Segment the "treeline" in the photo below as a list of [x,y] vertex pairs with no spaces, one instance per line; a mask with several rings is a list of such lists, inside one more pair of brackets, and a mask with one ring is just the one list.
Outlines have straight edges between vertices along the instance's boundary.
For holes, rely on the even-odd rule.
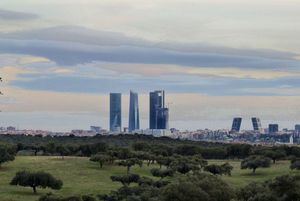
[[[205,159],[243,159],[251,155],[263,155],[269,157],[275,162],[279,159],[283,159],[300,158],[300,147],[292,146],[276,146],[270,147],[245,144],[227,144],[207,142],[196,142],[184,140],[178,140],[165,137],[158,138],[146,135],[118,135],[86,137],[66,136],[48,136],[44,137],[40,136],[28,136],[4,135],[0,135],[0,141],[15,150],[16,153],[28,152],[34,155],[52,155],[71,156],[82,156],[89,157],[100,152],[105,152],[115,150],[117,150],[125,152],[129,150],[147,152],[156,155],[167,156],[171,156],[175,154],[185,156],[191,156],[200,154]],[[118,153],[122,155],[127,153]]]

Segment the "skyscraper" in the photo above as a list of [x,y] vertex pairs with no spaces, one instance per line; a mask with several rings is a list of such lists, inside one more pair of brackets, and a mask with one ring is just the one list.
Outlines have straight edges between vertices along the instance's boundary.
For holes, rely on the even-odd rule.
[[168,127],[169,112],[168,108],[165,108],[165,92],[162,90],[158,91],[150,92],[150,103],[149,122],[149,128],[152,129],[167,129]]
[[128,125],[129,132],[131,132],[140,128],[139,121],[139,113],[138,98],[138,94],[134,92],[130,91],[130,96],[129,113],[129,127]]
[[232,127],[231,131],[234,132],[239,132],[240,130],[241,125],[242,121],[242,118],[238,117],[235,117],[233,120]]
[[121,124],[121,93],[110,93],[110,131],[113,132],[121,132],[122,125]]
[[296,124],[295,127],[295,131],[300,132],[300,124]]
[[254,131],[258,131],[261,132],[262,131],[262,127],[260,119],[256,117],[252,117],[251,119],[252,121],[253,129]]
[[278,132],[279,130],[279,125],[277,124],[269,124],[269,134],[273,134]]

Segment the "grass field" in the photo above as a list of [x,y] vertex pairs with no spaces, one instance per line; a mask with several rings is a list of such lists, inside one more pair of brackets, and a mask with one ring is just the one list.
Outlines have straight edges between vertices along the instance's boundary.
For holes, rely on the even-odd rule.
[[[40,195],[50,192],[54,192],[55,194],[67,196],[69,195],[86,194],[93,194],[95,195],[109,192],[114,189],[118,188],[120,185],[117,183],[111,182],[110,177],[112,175],[126,174],[126,168],[117,166],[105,166],[101,170],[97,163],[90,162],[88,158],[71,157],[67,157],[63,160],[58,157],[50,157],[40,156],[36,157],[30,156],[18,156],[15,161],[3,165],[3,166],[0,170],[0,201],[36,201]],[[253,175],[250,170],[240,170],[240,161],[228,161],[234,168],[231,177],[227,176],[223,176],[223,179],[235,187],[241,187],[252,181],[263,181],[281,175],[289,173],[298,174],[296,171],[289,171],[289,161],[280,161],[270,168],[264,169],[257,169],[257,173]],[[36,195],[32,194],[32,189],[22,187],[10,186],[9,183],[16,172],[22,170],[42,170],[50,173],[64,182],[63,189],[56,191],[49,189],[38,189],[38,194]],[[150,170],[152,166],[149,167],[145,166],[143,168],[133,167],[132,172],[145,176],[150,176]],[[208,162],[217,164],[225,162],[218,160],[212,160]]]

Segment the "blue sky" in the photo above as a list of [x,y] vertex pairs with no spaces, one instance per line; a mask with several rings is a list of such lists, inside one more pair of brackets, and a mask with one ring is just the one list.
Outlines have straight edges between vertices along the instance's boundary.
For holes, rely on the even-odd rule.
[[[35,0],[1,0],[0,5],[0,72],[4,81],[1,88],[4,94],[0,101],[2,109],[1,117],[4,126],[17,125],[22,128],[32,128],[56,130],[66,130],[74,128],[86,128],[93,124],[100,125],[106,128],[108,124],[108,92],[123,92],[123,125],[126,125],[128,114],[128,95],[130,88],[140,94],[142,128],[148,128],[148,91],[165,88],[171,109],[171,126],[176,126],[182,129],[211,128],[229,128],[232,117],[239,116],[249,119],[253,116],[260,116],[264,124],[278,122],[283,127],[292,128],[296,122],[300,123],[300,47],[299,37],[300,33],[300,3],[295,0],[254,0],[250,2],[245,0],[159,0],[150,1],[138,0],[47,0],[43,1]],[[248,120],[243,127],[250,128]]]

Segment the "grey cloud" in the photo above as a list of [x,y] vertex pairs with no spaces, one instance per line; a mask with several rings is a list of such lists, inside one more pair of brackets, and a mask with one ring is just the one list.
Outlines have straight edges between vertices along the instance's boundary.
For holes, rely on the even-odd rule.
[[30,20],[38,18],[38,15],[34,14],[21,12],[13,11],[8,10],[0,9],[0,19],[5,20]]
[[246,57],[255,57],[269,59],[291,59],[298,55],[290,52],[278,51],[263,49],[256,50],[252,49],[232,48],[220,46],[216,46],[205,43],[190,43],[168,42],[156,42],[145,40],[140,38],[130,37],[123,34],[114,32],[93,30],[78,26],[59,26],[57,27],[53,27],[42,29],[28,31],[24,31],[6,34],[0,34],[1,39],[2,38],[21,40],[32,40],[51,41],[62,42],[79,43],[87,45],[108,46],[124,46],[137,47],[151,49],[158,49],[168,51],[180,52],[186,54],[209,54]]
[[[285,78],[271,80],[271,81],[251,79],[246,79],[216,78],[199,77],[187,76],[177,76],[159,77],[155,77],[146,79],[142,77],[133,79],[127,76],[109,77],[104,76],[96,78],[73,76],[63,76],[42,74],[38,75],[33,74],[21,75],[22,78],[31,78],[29,79],[12,81],[11,85],[32,90],[42,90],[49,91],[70,92],[95,93],[107,93],[111,91],[115,91],[126,92],[130,89],[145,93],[151,90],[162,88],[171,93],[198,93],[212,95],[212,96],[237,95],[241,96],[246,95],[254,95],[258,96],[262,95],[266,95],[270,96],[275,95],[280,95],[276,89],[280,88],[284,85],[289,86],[289,89],[296,89],[300,88],[300,82],[298,78],[285,79]],[[271,89],[268,91],[260,91],[261,88],[266,88]],[[289,93],[288,95],[299,95],[297,94]],[[252,91],[247,90],[251,87]],[[254,92],[256,88],[258,92]]]
[[224,67],[232,67],[264,69],[295,69],[299,66],[300,62],[296,60],[283,58],[279,59],[256,56],[250,56],[230,54],[198,52],[194,53],[182,51],[173,51],[160,48],[136,46],[124,46],[126,45],[106,46],[94,45],[70,42],[43,40],[30,40],[8,39],[0,39],[0,52],[5,53],[28,54],[45,57],[50,59],[61,65],[73,65],[98,61],[112,62],[129,63],[162,64],[172,64],[185,66]]

